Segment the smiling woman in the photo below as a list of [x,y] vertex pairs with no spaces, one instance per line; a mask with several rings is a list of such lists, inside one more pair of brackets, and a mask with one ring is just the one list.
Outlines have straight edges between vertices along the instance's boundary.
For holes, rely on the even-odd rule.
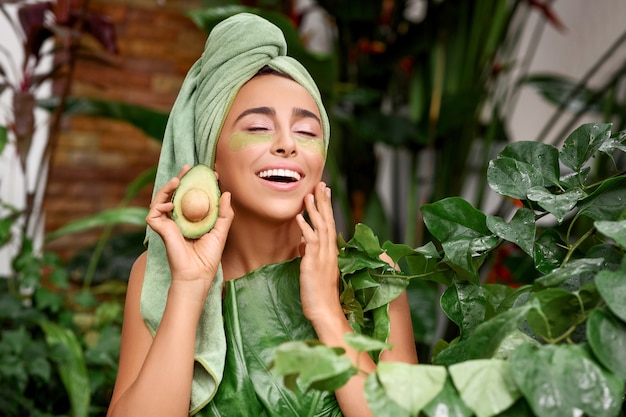
[[[255,15],[241,14],[225,20],[211,32],[204,53],[188,74],[170,117],[163,144],[153,199],[148,216],[147,251],[134,264],[129,282],[122,337],[119,372],[108,416],[258,415],[263,416],[371,416],[363,396],[364,374],[354,375],[348,383],[334,393],[289,390],[269,369],[273,353],[282,342],[317,338],[327,345],[342,347],[361,369],[372,370],[376,365],[367,353],[359,353],[347,346],[342,335],[352,331],[339,299],[339,278],[337,238],[329,188],[321,180],[330,133],[328,119],[315,83],[300,63],[286,56],[284,37],[278,28]],[[221,193],[218,219],[211,231],[195,239],[185,238],[169,215],[173,207],[171,199],[191,165],[206,164],[215,170]],[[390,303],[387,341],[395,348],[381,353],[381,360],[417,363],[407,299],[404,293]]]

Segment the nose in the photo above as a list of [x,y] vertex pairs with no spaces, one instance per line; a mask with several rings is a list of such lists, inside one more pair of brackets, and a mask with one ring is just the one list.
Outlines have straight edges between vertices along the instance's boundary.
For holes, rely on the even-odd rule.
[[275,132],[272,144],[271,149],[272,154],[279,156],[285,157],[289,157],[297,155],[297,145],[295,139],[288,133],[284,131]]

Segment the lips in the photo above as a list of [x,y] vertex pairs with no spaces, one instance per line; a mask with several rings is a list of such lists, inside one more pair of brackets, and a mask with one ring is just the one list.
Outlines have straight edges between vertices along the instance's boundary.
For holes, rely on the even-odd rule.
[[286,183],[290,183],[299,181],[303,176],[298,172],[290,169],[285,169],[279,168],[277,169],[269,169],[260,171],[257,175],[260,178],[268,181]]

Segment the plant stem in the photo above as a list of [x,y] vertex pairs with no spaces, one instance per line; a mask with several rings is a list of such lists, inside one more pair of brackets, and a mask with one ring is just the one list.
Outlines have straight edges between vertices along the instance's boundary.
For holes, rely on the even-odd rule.
[[[561,267],[567,264],[574,252],[580,245],[584,241],[595,232],[595,227],[593,227],[589,230],[579,239],[569,248],[568,252],[564,258],[562,264],[561,262]],[[569,235],[569,230],[568,233]]]

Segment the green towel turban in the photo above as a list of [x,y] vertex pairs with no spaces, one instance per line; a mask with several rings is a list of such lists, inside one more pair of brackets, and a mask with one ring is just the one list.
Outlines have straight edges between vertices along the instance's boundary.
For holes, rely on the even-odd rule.
[[[287,56],[287,45],[281,30],[261,17],[243,12],[231,17],[218,24],[211,32],[207,40],[203,54],[191,68],[185,79],[172,109],[164,136],[155,184],[155,192],[178,173],[183,165],[203,163],[213,167],[217,142],[230,105],[241,87],[266,65],[291,77],[308,91],[317,102],[322,119],[324,141],[327,149],[330,132],[329,123],[317,86],[305,68],[296,60]],[[209,292],[197,331],[194,375],[191,398],[190,413],[194,414],[206,405],[214,397],[223,374],[226,348],[222,314],[222,293],[223,277],[219,270]],[[149,227],[145,236],[148,247],[148,258],[141,299],[141,313],[152,335],[157,331],[164,309],[171,278],[163,240]]]

